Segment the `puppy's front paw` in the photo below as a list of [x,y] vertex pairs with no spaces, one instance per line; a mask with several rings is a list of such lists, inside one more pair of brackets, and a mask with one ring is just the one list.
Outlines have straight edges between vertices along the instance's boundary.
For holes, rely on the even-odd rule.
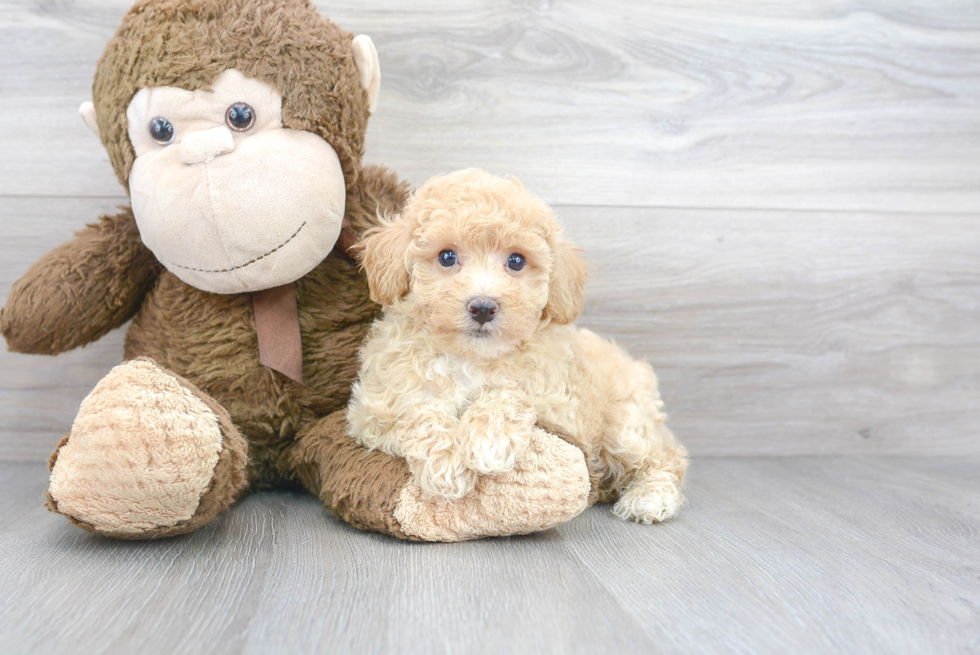
[[469,468],[481,474],[496,474],[505,473],[513,470],[516,464],[521,458],[526,448],[526,441],[509,434],[505,435],[498,435],[488,434],[475,439],[471,444],[471,449],[466,463]]
[[676,515],[683,503],[683,497],[678,485],[674,483],[663,482],[659,484],[634,484],[630,486],[615,505],[612,511],[623,520],[631,520],[639,523],[648,524],[665,521]]
[[409,468],[414,475],[419,486],[425,493],[447,499],[460,499],[474,489],[477,478],[476,473],[466,467],[461,457],[453,450],[446,450],[422,459],[409,460]]
[[511,472],[523,456],[530,442],[532,424],[529,416],[521,416],[503,411],[499,407],[492,411],[482,412],[468,411],[464,416],[460,426],[458,443],[465,449],[465,462],[467,467],[480,474],[489,475]]

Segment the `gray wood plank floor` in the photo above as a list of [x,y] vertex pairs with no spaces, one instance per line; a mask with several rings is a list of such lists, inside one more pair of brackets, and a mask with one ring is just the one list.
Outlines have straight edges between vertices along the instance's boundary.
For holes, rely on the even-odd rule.
[[83,533],[40,507],[47,471],[37,464],[0,463],[0,491],[7,500],[0,508],[0,589],[0,631],[3,653],[618,653],[975,654],[980,645],[980,458],[702,458],[692,465],[688,505],[677,520],[657,527],[622,523],[605,507],[597,507],[558,529],[526,537],[453,544],[409,544],[355,530],[328,517],[311,496],[282,492],[257,494],[241,502],[215,524],[187,537],[145,543],[115,542]]

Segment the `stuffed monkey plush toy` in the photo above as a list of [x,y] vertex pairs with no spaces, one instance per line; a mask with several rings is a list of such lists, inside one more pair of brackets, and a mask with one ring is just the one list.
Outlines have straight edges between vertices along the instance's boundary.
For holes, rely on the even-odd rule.
[[125,363],[111,370],[82,403],[71,430],[52,454],[47,506],[86,530],[118,538],[142,539],[187,533],[207,523],[248,491],[278,486],[302,486],[320,497],[337,517],[357,527],[411,539],[453,540],[543,530],[576,516],[594,497],[588,468],[579,447],[540,429],[533,448],[513,473],[484,478],[468,497],[451,504],[422,494],[403,460],[358,446],[346,433],[345,409],[357,370],[356,352],[379,309],[369,298],[366,278],[346,252],[381,215],[397,212],[406,200],[407,188],[387,169],[361,165],[367,121],[377,99],[380,79],[377,54],[368,36],[353,37],[319,15],[307,0],[142,0],[129,11],[98,64],[91,103],[81,105],[82,119],[101,139],[132,206],[89,226],[35,263],[13,287],[0,316],[0,329],[12,351],[53,355],[93,342],[132,318],[125,345]]

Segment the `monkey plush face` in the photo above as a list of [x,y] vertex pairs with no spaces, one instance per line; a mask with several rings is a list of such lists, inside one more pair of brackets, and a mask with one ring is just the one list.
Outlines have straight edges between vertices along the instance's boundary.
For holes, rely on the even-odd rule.
[[93,88],[93,103],[82,103],[81,118],[100,136],[119,179],[127,187],[142,240],[169,271],[188,284],[208,292],[226,294],[259,291],[295,281],[316,267],[332,250],[342,229],[347,191],[357,183],[367,120],[376,103],[380,77],[377,54],[368,36],[352,36],[318,14],[309,0],[139,0],[126,15],[99,63]]
[[232,69],[224,71],[208,90],[189,91],[173,87],[144,88],[135,95],[127,110],[129,136],[136,154],[129,178],[132,206],[143,241],[163,265],[189,285],[217,294],[255,291],[291,282],[308,273],[330,253],[340,232],[345,206],[345,183],[338,156],[328,143],[311,132],[282,128],[282,96],[272,87]]

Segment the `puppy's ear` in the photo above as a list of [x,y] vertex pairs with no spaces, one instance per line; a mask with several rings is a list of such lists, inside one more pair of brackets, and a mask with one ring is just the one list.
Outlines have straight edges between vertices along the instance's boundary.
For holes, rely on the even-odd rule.
[[585,297],[585,287],[590,265],[579,255],[581,251],[566,240],[561,240],[554,252],[555,257],[549,283],[549,297],[543,314],[553,321],[562,324],[569,324],[576,320],[582,310]]
[[409,292],[409,273],[406,262],[406,253],[411,243],[412,236],[408,221],[398,219],[367,231],[363,240],[351,249],[361,263],[367,274],[371,300],[383,305],[390,305]]

